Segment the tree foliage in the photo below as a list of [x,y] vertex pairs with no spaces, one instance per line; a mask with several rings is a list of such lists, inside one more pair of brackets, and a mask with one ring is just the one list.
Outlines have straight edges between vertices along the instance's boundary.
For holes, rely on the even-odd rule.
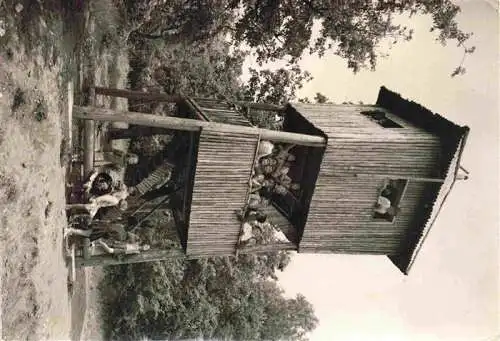
[[[314,103],[323,104],[326,103],[332,103],[328,97],[319,92],[318,91],[315,95],[314,99]],[[308,104],[313,103],[308,97],[303,97],[305,98],[299,98],[298,101],[300,103],[306,103]]]
[[[238,4],[242,9],[242,14],[234,24],[234,39],[238,42],[243,42],[255,49],[258,61],[263,63],[272,60],[288,58],[291,63],[295,62],[306,52],[317,53],[321,56],[330,51],[347,60],[347,66],[355,72],[366,67],[375,68],[379,54],[377,50],[383,38],[389,38],[395,43],[400,40],[412,40],[413,31],[407,27],[393,23],[395,14],[406,14],[410,15],[421,14],[430,16],[433,21],[430,31],[437,31],[437,40],[444,45],[448,41],[454,41],[463,48],[470,34],[459,29],[455,18],[461,9],[449,0],[404,0],[400,1],[388,0],[373,1],[369,0],[338,1],[324,0],[309,0],[269,1],[241,0]],[[313,25],[316,21],[320,24],[320,30],[318,36],[313,36]]]
[[321,93],[317,92],[314,98],[315,102],[321,104],[328,103],[329,101],[329,100],[326,96]]
[[250,78],[243,87],[243,95],[245,99],[251,100],[257,102],[261,102],[277,104],[284,104],[294,99],[298,90],[301,89],[304,83],[312,79],[310,73],[306,71],[302,71],[298,66],[295,65],[288,68],[283,67],[276,70],[265,69],[261,70],[257,70],[253,68],[249,68]]
[[227,340],[306,340],[307,333],[313,330],[317,323],[312,307],[303,296],[299,295],[294,298],[286,298],[273,279],[279,268],[284,268],[289,261],[289,256],[285,253],[275,253],[264,256],[244,255],[237,257],[214,258],[188,261],[179,259],[163,262],[125,265],[109,268],[101,288],[104,300],[104,313],[107,329],[107,337],[111,339],[132,340],[144,337],[155,339],[176,339],[200,337]]
[[[172,42],[209,40],[218,35],[229,35],[234,46],[246,45],[252,49],[261,64],[285,58],[294,65],[304,53],[317,53],[320,57],[328,53],[333,53],[345,59],[349,68],[356,72],[363,68],[375,69],[380,52],[380,45],[383,39],[388,38],[394,44],[402,40],[412,40],[413,30],[408,27],[395,23],[394,17],[399,14],[411,16],[418,14],[432,17],[431,31],[437,31],[436,40],[442,44],[452,41],[464,50],[464,55],[472,53],[474,48],[465,46],[471,34],[460,30],[456,18],[461,8],[450,0],[351,0],[288,0],[284,1],[260,0],[178,0],[171,1],[143,0],[129,7],[144,14],[140,25],[134,26],[135,32],[145,38],[162,39]],[[452,75],[462,74],[463,70],[463,61]],[[319,34],[313,34],[313,26],[316,22],[320,25]]]
[[194,44],[185,42],[172,44],[163,41],[145,40],[135,37],[131,43],[131,73],[129,77],[133,88],[155,85],[161,87],[165,93],[184,93],[194,97],[199,96],[213,98],[219,98],[230,95],[238,91],[240,84],[238,78],[242,72],[242,67],[246,54],[239,50],[231,50],[230,44],[219,38]]
[[124,0],[126,9],[125,14],[129,23],[129,29],[132,34],[147,39],[160,39],[172,43],[186,42],[189,43],[196,41],[208,40],[221,33],[221,27],[231,20],[232,14],[226,0],[173,0],[169,1],[157,0]]

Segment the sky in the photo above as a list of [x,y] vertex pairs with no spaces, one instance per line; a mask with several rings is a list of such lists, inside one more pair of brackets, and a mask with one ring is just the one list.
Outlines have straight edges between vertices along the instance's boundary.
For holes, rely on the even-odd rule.
[[383,85],[461,125],[468,125],[471,130],[461,163],[471,173],[469,179],[456,184],[419,254],[409,276],[404,276],[385,256],[337,255],[315,255],[301,254],[294,256],[292,262],[280,276],[280,282],[288,296],[300,292],[313,304],[320,323],[311,336],[310,341],[435,341],[487,341],[500,340],[499,318],[498,245],[499,219],[499,86],[498,12],[494,8],[495,1],[464,0],[456,2],[462,6],[462,12],[458,18],[463,30],[475,32],[470,42],[477,50],[465,60],[466,75],[450,78],[451,71],[460,63],[462,52],[454,43],[444,47],[434,41],[434,36],[429,32],[430,20],[425,17],[412,17],[411,26],[415,28],[414,40],[396,45],[390,52],[390,56],[379,61],[376,72],[365,71],[354,75],[346,68],[346,61],[332,55],[319,60],[316,56],[305,57],[301,62],[302,68],[312,73],[314,79],[301,90],[298,97],[313,98],[316,92],[321,92],[337,104],[346,101],[375,103],[379,88]]

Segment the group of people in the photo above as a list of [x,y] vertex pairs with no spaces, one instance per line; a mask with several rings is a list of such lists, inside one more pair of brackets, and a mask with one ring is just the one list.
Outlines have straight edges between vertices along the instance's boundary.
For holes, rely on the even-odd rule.
[[294,183],[288,174],[292,164],[295,160],[295,156],[290,151],[295,145],[276,145],[269,141],[261,141],[249,185],[250,187],[249,208],[256,208],[259,206],[268,204],[272,194],[285,195],[290,191],[294,192],[300,190],[300,184]]
[[290,152],[294,145],[278,145],[266,140],[260,142],[256,157],[256,161],[252,173],[251,181],[249,181],[250,193],[247,203],[243,209],[236,214],[242,225],[239,243],[241,245],[255,244],[266,235],[275,241],[288,241],[285,235],[270,222],[268,220],[267,216],[262,209],[269,205],[273,195],[285,195],[291,191],[298,191],[300,188],[299,184],[293,182],[291,178],[288,174],[291,166],[295,160],[295,156]]
[[[138,236],[128,230],[129,222],[124,218],[123,214],[128,208],[127,198],[130,196],[132,191],[123,183],[113,178],[112,173],[108,170],[116,170],[120,165],[115,162],[112,166],[98,170],[94,169],[87,180],[83,185],[85,203],[73,204],[69,204],[65,207],[70,212],[70,226],[65,229],[65,237],[66,239],[72,236],[78,236],[91,239],[90,241],[101,247],[106,253],[118,255],[139,253],[150,248],[147,244],[142,245]],[[113,219],[95,219],[98,213],[104,208],[112,208],[121,213]],[[124,155],[125,162],[132,163],[136,158]]]
[[239,247],[249,246],[269,242],[288,242],[289,240],[283,232],[270,222],[266,214],[261,210],[251,210],[250,209],[238,211],[237,214],[238,218],[241,223],[241,231],[238,243]]

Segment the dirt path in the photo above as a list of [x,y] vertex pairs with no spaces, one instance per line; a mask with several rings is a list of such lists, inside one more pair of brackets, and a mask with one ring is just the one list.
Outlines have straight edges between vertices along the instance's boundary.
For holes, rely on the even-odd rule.
[[[45,45],[27,50],[21,36],[15,30],[22,18],[13,18],[7,20],[7,33],[0,41],[2,47],[0,69],[0,119],[2,123],[0,130],[0,254],[2,262],[2,339],[31,340],[67,339],[69,335],[69,308],[66,282],[67,274],[66,266],[62,253],[62,229],[66,222],[64,192],[64,170],[60,163],[61,137],[61,118],[64,114],[64,97],[61,91],[63,83],[63,64],[56,45],[51,49]],[[32,23],[49,34],[58,28],[43,21]]]
[[[64,174],[65,158],[61,157],[65,147],[62,131],[68,124],[66,117],[66,84],[69,79],[78,81],[78,51],[83,43],[78,37],[83,37],[83,13],[74,8],[63,7],[77,2],[53,1],[38,2],[19,7],[24,1],[0,0],[0,122],[0,238],[0,340],[69,340],[71,335],[70,302],[67,287],[67,269],[63,254],[62,230],[66,223]],[[77,295],[73,304],[85,313],[85,306]],[[84,321],[84,316],[75,316]]]
[[[126,87],[128,59],[124,49],[111,51],[93,46],[98,40],[91,30],[95,28],[89,20],[88,2],[52,0],[40,2],[5,0],[0,2],[0,123],[0,236],[0,340],[98,340],[102,337],[99,315],[100,306],[97,285],[102,275],[99,269],[79,271],[73,297],[69,297],[67,286],[68,271],[63,256],[62,230],[66,224],[64,170],[68,147],[63,139],[63,129],[69,125],[66,116],[67,81],[73,80],[76,92],[75,105],[80,100],[81,84],[90,81],[95,85]],[[92,2],[98,5],[102,28],[109,24],[109,0]],[[112,101],[100,98],[99,105],[127,109],[127,101]],[[94,54],[79,61],[82,51],[90,51]],[[80,2],[87,8],[79,9],[73,7]],[[22,7],[16,5],[25,3]]]

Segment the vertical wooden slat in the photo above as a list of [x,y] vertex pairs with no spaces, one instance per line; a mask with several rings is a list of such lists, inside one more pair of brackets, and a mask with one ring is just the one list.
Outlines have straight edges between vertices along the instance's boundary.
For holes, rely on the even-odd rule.
[[191,256],[233,255],[240,231],[241,225],[237,218],[235,211],[242,208],[245,203],[248,191],[248,182],[258,140],[258,134],[246,134],[214,131],[205,129],[200,134],[196,172],[194,179],[186,253]]

